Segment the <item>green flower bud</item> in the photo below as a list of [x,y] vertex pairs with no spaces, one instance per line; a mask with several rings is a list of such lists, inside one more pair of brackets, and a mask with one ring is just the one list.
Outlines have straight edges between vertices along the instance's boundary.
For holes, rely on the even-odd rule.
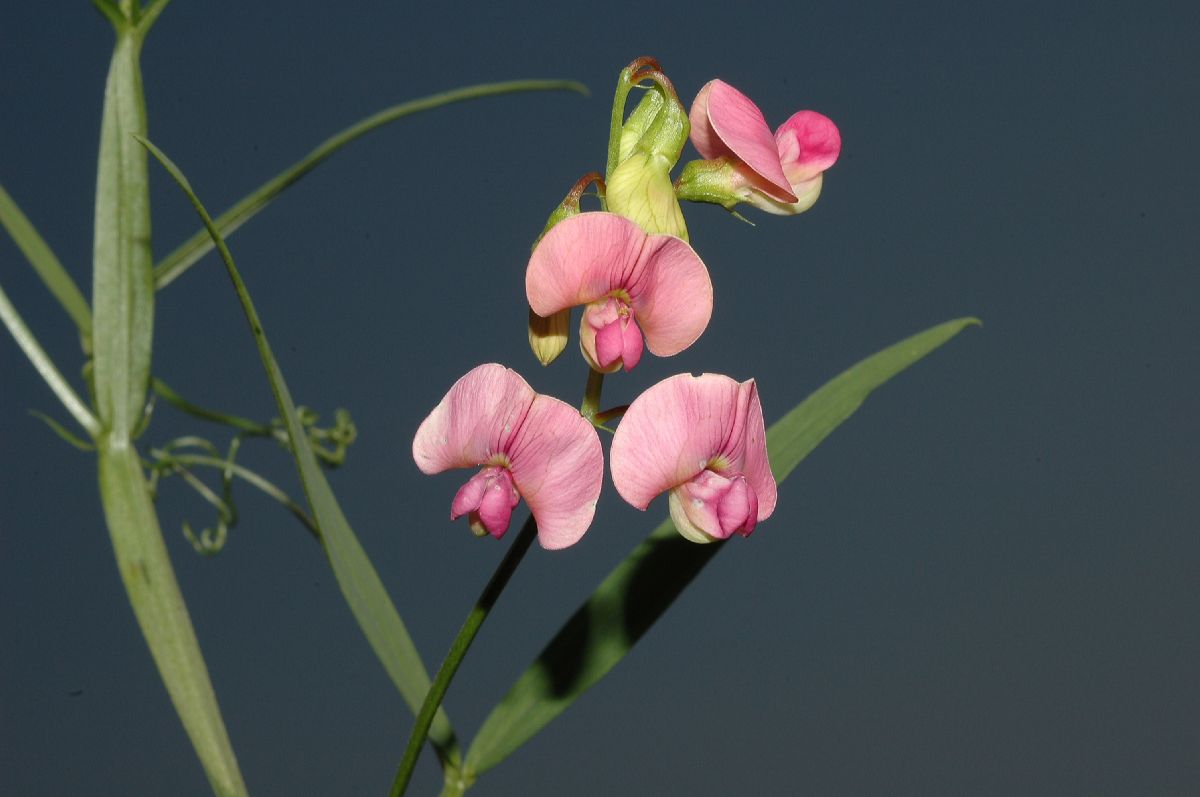
[[569,335],[570,309],[568,308],[546,317],[539,316],[530,307],[528,317],[528,337],[531,348],[535,356],[543,366],[549,365],[563,352],[567,344]]
[[686,226],[669,173],[677,162],[688,137],[690,127],[686,111],[672,91],[669,96],[660,84],[656,84],[642,99],[621,129],[618,162],[607,182],[607,197],[608,209],[633,220],[647,232],[670,234],[688,241]]

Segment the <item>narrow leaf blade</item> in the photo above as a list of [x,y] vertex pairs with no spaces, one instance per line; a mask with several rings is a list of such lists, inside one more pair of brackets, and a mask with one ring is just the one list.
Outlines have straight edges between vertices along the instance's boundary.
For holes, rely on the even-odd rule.
[[0,223],[8,232],[18,247],[23,252],[35,271],[75,324],[86,341],[91,336],[91,315],[89,306],[77,285],[50,248],[2,185],[0,185]]
[[173,570],[136,449],[126,443],[109,437],[99,447],[99,483],[103,506],[117,563],[135,615],[167,691],[205,771],[217,797],[246,797],[247,791],[234,754],[190,617]]
[[97,177],[94,232],[93,303],[94,388],[97,414],[103,426],[119,439],[130,440],[141,419],[150,373],[154,304],[147,155],[132,137],[146,132],[146,119],[139,59],[141,41],[137,33],[127,28],[119,30],[106,82]]
[[[273,355],[247,290],[219,231],[184,176],[171,160],[149,141],[139,138],[141,142],[168,172],[184,192],[203,221],[225,264],[251,328],[281,416],[284,420],[301,481],[319,531],[324,550],[345,599],[368,641],[406,703],[416,714],[432,682],[407,630],[378,575],[350,526],[313,452],[283,376]],[[441,759],[455,766],[460,758],[456,739],[444,710],[439,710],[428,737]]]
[[[495,766],[522,745],[614,667],[663,613],[714,555],[725,547],[722,542],[699,546],[682,539],[668,520],[661,524],[610,573],[584,605],[576,611],[490,714],[470,746],[463,770],[471,778]],[[850,416],[875,389],[977,321],[970,317],[947,322],[908,338],[865,359],[814,392],[767,431],[768,448],[776,480],[782,481],[822,440]]]
[[[556,80],[519,80],[468,86],[391,106],[363,119],[328,138],[304,157],[253,191],[219,216],[215,222],[216,229],[226,237],[268,205],[273,199],[341,148],[368,133],[389,123],[413,114],[455,103],[490,96],[529,91],[570,91],[587,95],[587,88],[576,81]],[[200,230],[163,259],[154,269],[156,288],[160,289],[169,284],[214,247],[207,230]]]

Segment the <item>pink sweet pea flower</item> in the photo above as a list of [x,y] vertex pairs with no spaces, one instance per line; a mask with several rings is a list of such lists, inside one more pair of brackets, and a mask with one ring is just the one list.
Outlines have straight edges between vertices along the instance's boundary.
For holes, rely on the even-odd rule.
[[590,212],[564,219],[548,231],[534,251],[527,266],[526,285],[528,304],[538,316],[546,317],[576,305],[586,305],[580,325],[580,348],[592,368],[605,373],[636,367],[645,346],[658,356],[674,355],[691,345],[705,329],[712,313],[713,291],[705,264],[686,242],[672,235],[646,233],[631,220],[612,213]]
[[712,80],[700,90],[690,112],[691,140],[703,159],[719,159],[716,164],[688,166],[682,178],[680,196],[701,201],[715,201],[728,207],[741,201],[775,214],[795,214],[811,208],[820,193],[823,173],[837,161],[841,147],[840,134],[835,124],[821,113],[805,110],[797,112],[772,134],[759,108],[741,92],[721,80]]
[[595,428],[578,411],[560,400],[536,393],[519,374],[498,364],[484,364],[460,378],[420,426],[413,443],[413,456],[422,473],[435,474],[451,468],[482,467],[458,492],[452,501],[451,520],[467,514],[474,533],[499,538],[507,531],[513,508],[523,496],[538,526],[539,543],[546,549],[564,548],[577,542],[591,524],[603,478],[603,454]]
[[694,542],[712,542],[738,533],[748,537],[758,522],[772,515],[778,497],[767,454],[762,409],[754,380],[739,383],[729,377],[715,374],[680,374],[659,382],[639,396],[626,411],[615,433],[610,452],[610,468],[617,491],[629,503],[643,511],[658,494],[670,490],[670,514],[680,534]]

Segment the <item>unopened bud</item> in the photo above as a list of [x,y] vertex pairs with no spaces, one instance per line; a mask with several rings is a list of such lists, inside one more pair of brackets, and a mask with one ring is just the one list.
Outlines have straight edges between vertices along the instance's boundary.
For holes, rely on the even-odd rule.
[[647,232],[673,235],[688,241],[686,225],[669,174],[679,157],[690,132],[687,113],[672,91],[668,92],[658,84],[643,97],[622,128],[619,149],[619,162],[607,182],[608,209],[636,222]]
[[568,308],[546,317],[539,316],[530,308],[528,315],[528,337],[531,348],[535,356],[543,366],[550,365],[564,350],[568,341],[570,309]]

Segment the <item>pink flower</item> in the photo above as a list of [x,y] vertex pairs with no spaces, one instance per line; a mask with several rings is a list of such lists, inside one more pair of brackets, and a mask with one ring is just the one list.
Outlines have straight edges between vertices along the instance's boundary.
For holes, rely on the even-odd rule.
[[748,537],[758,522],[772,515],[778,497],[767,454],[762,409],[754,380],[739,383],[729,377],[715,374],[680,374],[659,382],[639,396],[626,411],[615,434],[610,451],[610,467],[615,488],[626,501],[642,511],[660,493],[670,490],[670,515],[682,536],[694,542],[711,542],[738,533]]
[[580,348],[591,366],[602,373],[634,368],[640,359],[644,345],[658,356],[674,355],[691,345],[705,329],[712,313],[712,286],[705,264],[685,241],[670,235],[645,233],[635,222],[612,213],[590,212],[568,218],[555,225],[538,244],[527,265],[526,282],[528,304],[538,316],[546,317],[573,306],[586,305],[580,325]]
[[595,429],[577,410],[557,399],[535,393],[519,374],[498,364],[484,364],[460,378],[419,427],[413,443],[413,456],[422,473],[435,474],[451,468],[478,467],[482,469],[458,490],[451,505],[451,520],[466,514],[476,535],[490,534],[498,539],[507,531],[513,508],[523,496],[537,522],[539,541],[544,548],[559,549],[576,543],[591,524],[603,478],[603,453]]
[[700,90],[690,112],[691,140],[703,158],[720,161],[710,164],[689,164],[681,178],[680,198],[719,202],[729,208],[738,202],[746,202],[770,213],[789,214],[803,212],[814,204],[820,192],[823,173],[837,161],[841,147],[840,134],[835,124],[821,113],[805,110],[797,112],[772,134],[759,108],[741,92],[721,80],[712,80]]

